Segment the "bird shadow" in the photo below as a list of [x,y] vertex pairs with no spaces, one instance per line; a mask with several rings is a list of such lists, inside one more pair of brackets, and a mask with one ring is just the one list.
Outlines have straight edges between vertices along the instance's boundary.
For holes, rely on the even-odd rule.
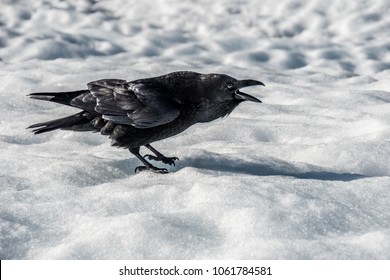
[[318,166],[302,163],[294,163],[285,161],[271,157],[264,157],[261,162],[250,160],[243,160],[213,153],[206,155],[192,157],[186,158],[182,160],[182,166],[189,166],[200,169],[243,174],[258,176],[288,176],[300,179],[308,179],[330,181],[351,181],[369,177],[370,176],[353,173],[340,173]]

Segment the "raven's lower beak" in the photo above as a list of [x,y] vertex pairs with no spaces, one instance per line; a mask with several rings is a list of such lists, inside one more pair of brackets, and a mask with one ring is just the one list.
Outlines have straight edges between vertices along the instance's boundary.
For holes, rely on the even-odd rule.
[[[248,94],[241,92],[238,89],[235,93],[235,98],[239,100],[246,101],[250,101],[255,102],[262,103],[262,101]],[[239,89],[246,87],[252,86],[259,85],[265,86],[262,82],[254,80],[240,80],[236,82],[236,87]]]

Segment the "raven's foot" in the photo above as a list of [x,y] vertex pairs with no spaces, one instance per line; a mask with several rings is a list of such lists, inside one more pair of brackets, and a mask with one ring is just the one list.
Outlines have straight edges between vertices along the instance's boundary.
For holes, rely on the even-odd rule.
[[176,157],[166,157],[162,155],[155,156],[148,154],[144,155],[144,157],[150,160],[160,161],[164,163],[165,164],[167,164],[175,166],[175,161],[180,159]]
[[146,171],[144,170],[155,172],[153,173],[165,174],[169,173],[167,169],[165,168],[159,168],[152,165],[148,166],[139,166],[135,168],[135,174],[138,170],[140,172],[142,171]]
[[135,172],[139,171],[139,172],[147,170],[149,170],[155,173],[165,174],[170,172],[165,168],[159,168],[154,166],[142,157],[139,153],[139,147],[133,147],[135,148],[130,148],[129,151],[137,157],[144,165],[145,166],[139,166],[135,168]]

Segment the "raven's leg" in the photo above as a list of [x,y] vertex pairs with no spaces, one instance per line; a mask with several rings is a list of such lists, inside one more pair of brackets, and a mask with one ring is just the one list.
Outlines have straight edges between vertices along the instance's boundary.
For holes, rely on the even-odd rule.
[[155,154],[155,156],[148,154],[144,156],[150,160],[161,161],[166,164],[173,165],[175,166],[175,160],[179,160],[179,158],[175,157],[166,157],[155,149],[149,144],[143,145],[146,147],[150,150]]
[[139,171],[150,170],[156,173],[168,173],[168,170],[165,168],[159,168],[154,166],[143,158],[140,154],[139,152],[140,148],[138,147],[134,148],[130,148],[129,151],[139,159],[145,165],[143,166],[139,166],[135,168],[135,172]]

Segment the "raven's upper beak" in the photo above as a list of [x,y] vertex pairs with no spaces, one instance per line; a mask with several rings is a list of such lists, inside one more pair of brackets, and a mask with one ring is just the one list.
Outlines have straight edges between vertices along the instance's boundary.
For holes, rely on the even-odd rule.
[[262,101],[248,94],[239,91],[239,89],[246,87],[252,86],[259,85],[265,86],[262,82],[254,80],[240,80],[236,82],[236,85],[237,89],[235,93],[235,98],[239,100],[246,101],[251,101],[255,102],[262,103]]

